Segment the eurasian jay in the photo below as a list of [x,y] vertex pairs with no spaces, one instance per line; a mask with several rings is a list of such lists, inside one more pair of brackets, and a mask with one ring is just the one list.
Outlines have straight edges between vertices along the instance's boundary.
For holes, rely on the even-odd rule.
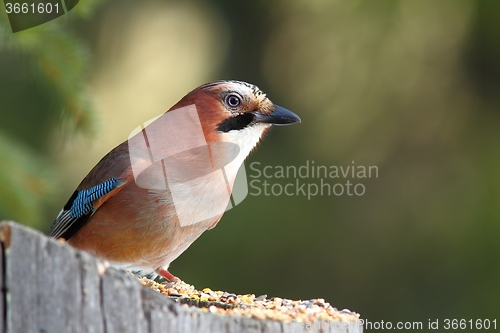
[[271,125],[286,125],[300,122],[300,118],[290,111],[274,104],[255,86],[241,81],[219,81],[203,85],[190,92],[169,110],[145,126],[140,127],[134,134],[103,157],[82,181],[55,220],[49,232],[50,236],[67,240],[70,245],[107,260],[112,264],[132,270],[137,269],[156,272],[171,281],[178,279],[168,272],[168,265],[192,244],[203,232],[216,226],[231,201],[238,170],[245,159]]

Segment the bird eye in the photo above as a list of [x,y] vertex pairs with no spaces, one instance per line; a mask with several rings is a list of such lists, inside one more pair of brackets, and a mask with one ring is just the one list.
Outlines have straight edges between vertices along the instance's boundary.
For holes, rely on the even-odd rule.
[[226,104],[230,107],[233,108],[240,106],[241,102],[241,98],[237,95],[233,94],[229,94],[225,99]]

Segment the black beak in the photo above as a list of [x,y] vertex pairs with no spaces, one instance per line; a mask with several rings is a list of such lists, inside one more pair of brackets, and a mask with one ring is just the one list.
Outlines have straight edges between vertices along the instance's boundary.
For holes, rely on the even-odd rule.
[[274,111],[268,114],[266,113],[262,113],[258,111],[252,112],[255,117],[255,121],[259,123],[266,123],[279,126],[289,125],[302,122],[301,121],[300,117],[294,113],[284,108],[274,104]]

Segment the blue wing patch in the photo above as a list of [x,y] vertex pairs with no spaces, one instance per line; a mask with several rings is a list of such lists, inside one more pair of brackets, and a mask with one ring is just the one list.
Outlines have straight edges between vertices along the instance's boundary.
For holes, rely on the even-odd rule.
[[72,218],[77,218],[89,213],[93,211],[93,202],[99,198],[107,194],[119,186],[119,182],[118,178],[111,178],[100,184],[96,185],[89,189],[79,191],[75,199],[74,200],[70,210],[70,214]]
[[112,178],[105,181],[86,190],[75,191],[67,203],[61,211],[54,222],[49,232],[49,235],[56,238],[62,237],[63,238],[68,239],[80,228],[84,225],[91,216],[94,210],[93,203],[96,200],[109,193],[118,187],[122,185],[118,178]]

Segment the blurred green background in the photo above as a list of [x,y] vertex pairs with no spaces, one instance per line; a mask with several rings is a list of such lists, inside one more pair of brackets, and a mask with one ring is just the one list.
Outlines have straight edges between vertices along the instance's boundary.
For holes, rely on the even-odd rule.
[[[276,103],[298,113],[303,124],[274,129],[247,162],[247,174],[254,175],[248,164],[257,161],[263,165],[301,166],[308,161],[327,166],[378,166],[379,178],[350,180],[363,183],[367,192],[362,196],[257,196],[249,195],[243,203],[226,213],[217,228],[205,234],[171,265],[171,271],[194,286],[296,299],[324,298],[337,308],[349,308],[370,321],[422,321],[426,325],[429,319],[500,319],[500,19],[500,1],[422,0],[393,1],[305,0],[243,2],[222,0],[178,1],[85,0],[68,14],[41,26],[12,35],[5,12],[0,13],[0,219],[12,219],[45,231],[80,181],[105,153],[127,138],[132,129],[169,108],[186,93],[204,82],[229,78],[251,82],[259,86]],[[295,179],[269,179],[269,183],[287,184]],[[318,178],[303,181],[318,183]]]

